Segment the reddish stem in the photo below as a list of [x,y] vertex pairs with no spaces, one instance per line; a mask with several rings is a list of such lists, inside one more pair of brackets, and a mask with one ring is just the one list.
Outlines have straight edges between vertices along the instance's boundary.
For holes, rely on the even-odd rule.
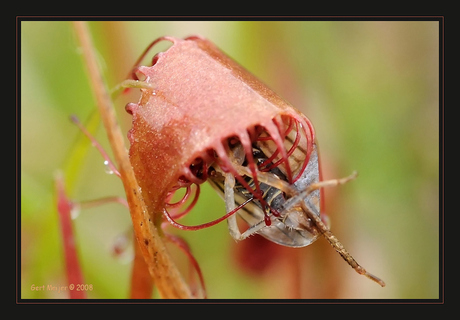
[[63,179],[60,175],[56,177],[55,182],[57,197],[57,206],[59,218],[61,233],[63,242],[65,263],[70,296],[71,299],[85,299],[86,295],[85,291],[77,291],[77,285],[83,284],[83,277],[78,258],[76,247],[76,243],[73,231],[71,217],[71,212],[73,205],[71,201],[67,197],[65,193]]
[[142,254],[141,250],[137,241],[134,241],[134,246],[135,252],[132,270],[131,278],[130,295],[129,299],[150,299],[152,296],[152,292],[154,284],[153,280],[149,272],[148,267]]
[[117,122],[113,105],[107,90],[100,70],[98,65],[95,51],[87,25],[81,21],[76,21],[74,24],[77,36],[81,44],[84,60],[90,76],[91,85],[97,101],[97,105],[106,131],[123,184],[133,224],[135,236],[148,267],[150,273],[162,297],[167,298],[189,298],[191,294],[188,287],[183,281],[180,274],[164,246],[160,233],[150,218],[152,212],[148,212],[141,190],[137,181],[124,144],[123,135]]

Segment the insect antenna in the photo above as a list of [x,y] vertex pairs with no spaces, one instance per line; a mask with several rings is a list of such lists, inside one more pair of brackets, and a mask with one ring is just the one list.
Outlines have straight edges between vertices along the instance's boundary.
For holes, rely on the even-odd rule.
[[321,188],[328,186],[334,186],[346,183],[356,178],[358,173],[355,171],[350,176],[340,179],[327,180],[312,184],[305,190],[299,193],[295,196],[289,199],[285,204],[282,211],[287,211],[295,205],[300,203],[304,212],[314,223],[317,229],[341,256],[356,272],[369,278],[383,287],[385,286],[385,282],[376,276],[366,271],[351,255],[344,247],[322,220],[315,207],[302,200],[309,194],[315,190]]
[[315,225],[319,231],[326,239],[331,245],[351,267],[358,273],[365,276],[378,284],[383,287],[385,286],[385,282],[376,276],[368,272],[361,266],[358,263],[344,247],[341,243],[333,234],[323,222],[320,217],[313,213],[307,205],[302,200],[302,206],[308,217],[314,221]]

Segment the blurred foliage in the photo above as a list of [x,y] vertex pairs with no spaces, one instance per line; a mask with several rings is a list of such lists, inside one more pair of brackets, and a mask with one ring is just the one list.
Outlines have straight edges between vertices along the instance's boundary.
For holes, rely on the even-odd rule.
[[[324,260],[319,255],[306,258],[302,285],[307,297],[324,298],[438,298],[439,285],[439,24],[434,21],[397,22],[339,21],[231,22],[164,21],[160,22],[90,22],[102,69],[110,88],[122,81],[139,55],[151,41],[162,35],[181,37],[193,34],[205,36],[307,115],[315,126],[320,147],[325,179],[343,177],[358,169],[359,179],[344,186],[326,190],[326,206],[332,221],[332,229],[350,252],[366,269],[385,280],[388,286],[383,288],[358,275],[328,246],[315,243],[299,252],[306,257],[310,252],[331,251],[332,259]],[[71,23],[67,22],[22,21],[21,29],[21,298],[66,298],[65,293],[31,290],[31,285],[66,285],[63,256],[54,201],[53,177],[57,169],[64,170],[70,197],[79,201],[123,194],[123,188],[116,176],[105,174],[102,158],[68,119],[72,113],[88,124],[98,140],[108,149],[106,135],[96,124],[94,102]],[[87,294],[89,298],[126,298],[129,291],[130,259],[113,257],[112,250],[118,235],[130,233],[129,213],[120,205],[110,204],[81,211],[74,225],[85,281],[95,289]],[[238,247],[227,233],[226,223],[208,229],[194,232],[170,231],[183,237],[188,241],[203,271],[210,298],[282,298],[290,296],[282,288],[286,271],[281,263],[257,275],[245,272],[235,261],[235,251]],[[224,204],[206,184],[198,205],[183,221],[185,225],[205,222],[224,214]],[[131,118],[124,110],[124,104],[137,98],[134,94],[116,100],[118,116],[124,132],[129,130]],[[334,279],[333,290],[321,288],[322,283],[304,279]],[[177,261],[187,275],[187,260],[177,251]],[[112,227],[101,229],[103,223]]]

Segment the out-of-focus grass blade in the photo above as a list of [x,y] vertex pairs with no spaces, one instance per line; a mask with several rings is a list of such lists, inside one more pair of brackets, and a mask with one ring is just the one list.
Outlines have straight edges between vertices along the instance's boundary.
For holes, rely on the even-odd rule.
[[[81,172],[84,163],[84,159],[87,155],[89,148],[92,146],[90,141],[84,134],[79,134],[63,166],[63,170],[66,182],[66,187],[70,195],[72,195],[78,178]],[[100,116],[96,109],[95,109],[84,124],[88,131],[93,135],[95,135],[95,133],[99,127],[100,123]],[[74,129],[79,130],[76,125]]]

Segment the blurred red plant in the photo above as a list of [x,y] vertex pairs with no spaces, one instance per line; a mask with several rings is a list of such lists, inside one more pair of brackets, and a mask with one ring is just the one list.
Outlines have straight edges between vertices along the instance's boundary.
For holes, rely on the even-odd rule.
[[82,290],[77,290],[77,286],[84,284],[82,271],[80,265],[77,252],[76,243],[72,222],[71,214],[74,209],[74,205],[68,198],[65,191],[63,178],[61,174],[58,174],[55,178],[55,186],[57,198],[57,208],[64,252],[64,258],[68,285],[70,297],[72,299],[82,299],[86,298],[86,292]]

